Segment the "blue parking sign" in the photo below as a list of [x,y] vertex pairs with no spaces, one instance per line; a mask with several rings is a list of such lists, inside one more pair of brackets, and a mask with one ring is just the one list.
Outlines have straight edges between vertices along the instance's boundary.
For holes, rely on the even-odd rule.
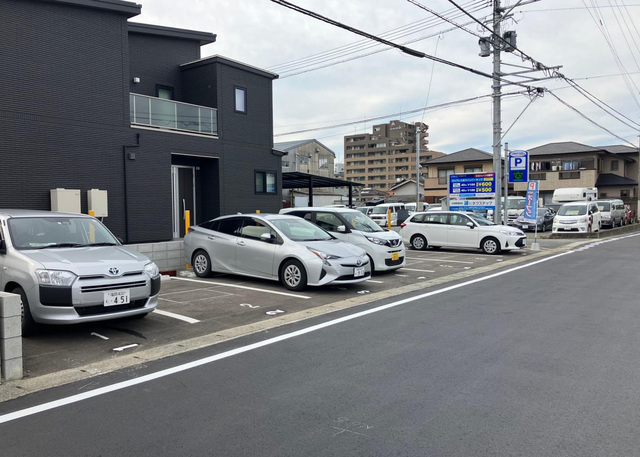
[[510,151],[508,156],[509,174],[509,183],[526,183],[528,180],[528,167],[529,169],[528,151],[524,151]]

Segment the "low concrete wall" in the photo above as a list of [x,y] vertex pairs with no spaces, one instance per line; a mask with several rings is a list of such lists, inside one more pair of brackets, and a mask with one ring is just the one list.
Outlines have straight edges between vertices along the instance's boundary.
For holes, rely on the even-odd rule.
[[554,233],[549,236],[549,239],[563,239],[574,238],[579,239],[602,238],[621,235],[627,233],[637,232],[640,231],[640,224],[634,223],[620,227],[608,229],[601,229],[599,232],[585,233],[570,232],[566,233]]
[[0,378],[8,381],[22,379],[23,374],[22,333],[21,312],[21,305],[20,296],[15,294],[0,292]]
[[161,272],[171,272],[185,269],[185,264],[183,250],[183,240],[153,243],[135,244],[129,244],[124,247],[133,249],[147,256],[157,264]]

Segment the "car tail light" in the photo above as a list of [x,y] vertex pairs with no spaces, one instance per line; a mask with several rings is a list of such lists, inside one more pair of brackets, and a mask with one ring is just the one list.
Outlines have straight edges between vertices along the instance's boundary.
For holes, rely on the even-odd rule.
[[402,228],[404,228],[406,225],[405,221],[404,223],[403,221],[400,226]]
[[193,227],[189,226],[191,227],[188,227],[187,232],[188,233],[190,233],[194,231]]

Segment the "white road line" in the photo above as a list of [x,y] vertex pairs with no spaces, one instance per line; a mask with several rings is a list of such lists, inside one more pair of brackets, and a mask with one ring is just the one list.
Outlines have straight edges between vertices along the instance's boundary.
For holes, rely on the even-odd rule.
[[282,292],[270,290],[238,285],[220,283],[208,281],[191,279],[180,277],[174,277],[175,280],[187,281],[211,285],[216,285],[228,287],[237,288],[262,292],[269,293],[286,296],[305,299],[309,299],[312,297],[302,295]]
[[365,282],[368,282],[382,284],[385,282],[381,281],[373,280],[370,279]]
[[474,262],[463,261],[459,261],[446,259],[442,259],[424,258],[418,258],[412,257],[410,258],[408,257],[409,260],[424,261],[444,262],[453,263],[473,264]]
[[201,322],[199,320],[185,316],[170,312],[166,311],[160,310],[156,308],[154,311],[154,313],[180,320],[192,324]]
[[403,267],[403,270],[409,271],[424,272],[434,273],[436,271],[430,270],[420,269],[416,269]]
[[211,356],[142,376],[74,395],[2,415],[0,415],[0,424],[85,400],[127,388],[208,364],[296,337],[300,336],[358,318],[436,295],[444,293],[498,277],[570,254],[576,251],[568,251],[563,253],[499,272],[429,292],[410,297],[384,305],[349,315],[272,338]]

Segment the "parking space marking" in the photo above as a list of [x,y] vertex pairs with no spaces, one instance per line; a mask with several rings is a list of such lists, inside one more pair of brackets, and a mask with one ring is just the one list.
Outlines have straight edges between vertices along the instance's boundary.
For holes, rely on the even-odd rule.
[[403,269],[409,271],[424,272],[435,273],[435,271],[431,270],[420,269],[416,269],[408,268],[404,267]]
[[441,259],[425,258],[409,257],[407,258],[411,260],[422,261],[434,261],[441,262],[456,263],[473,264],[474,262],[463,261],[459,261],[446,259]]
[[173,277],[174,280],[188,281],[198,283],[212,285],[217,285],[226,287],[230,287],[261,292],[269,293],[286,296],[305,299],[309,299],[312,297],[303,295],[282,292],[252,287],[220,283],[201,280],[190,279],[181,277]]
[[201,322],[199,320],[191,318],[171,312],[160,310],[156,308],[154,312],[155,313],[168,317],[184,321],[191,324],[197,323]]
[[370,279],[365,282],[368,282],[381,284],[385,284],[384,283],[383,281],[379,281]]

